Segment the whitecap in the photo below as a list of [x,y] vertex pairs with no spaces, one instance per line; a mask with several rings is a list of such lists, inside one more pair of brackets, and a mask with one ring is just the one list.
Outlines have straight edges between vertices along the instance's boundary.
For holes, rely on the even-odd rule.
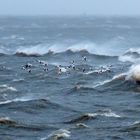
[[103,113],[87,113],[91,115],[90,116],[94,117],[92,116],[96,117],[94,116],[100,116],[111,117],[120,118],[122,116],[118,115],[110,110],[108,111],[103,111]]
[[120,56],[119,59],[119,61],[124,62],[131,62],[133,63],[137,60],[131,56]]
[[22,79],[14,79],[11,81],[16,82],[20,82],[25,80],[21,78]]
[[126,77],[126,80],[129,80],[140,81],[140,64],[134,64],[136,65],[132,65],[129,70]]
[[116,113],[109,111],[111,112],[107,112],[99,115],[103,116],[110,117],[120,118],[121,116],[116,114]]
[[29,96],[25,97],[22,97],[13,99],[0,102],[0,105],[9,104],[9,103],[18,102],[26,102],[31,101],[44,99],[45,100],[49,100],[48,96],[46,99],[46,97],[44,98],[40,98],[37,96],[35,97]]
[[2,92],[9,91],[7,90],[17,92],[17,89],[15,87],[9,86],[5,84],[1,85],[0,86],[0,91]]
[[119,56],[118,60],[119,58],[119,61],[124,62],[129,62],[136,63],[140,62],[140,49],[138,48],[130,48],[130,49],[126,51],[123,55]]
[[49,52],[58,53],[60,53],[70,50],[73,52],[86,51],[92,54],[102,55],[109,56],[117,56],[121,54],[122,53],[122,49],[119,49],[116,53],[116,50],[112,49],[112,45],[114,44],[114,47],[117,43],[118,42],[113,40],[108,42],[107,42],[103,44],[96,44],[92,42],[81,42],[73,44],[67,43],[63,43],[47,44],[47,43],[35,45],[36,46],[20,46],[15,50],[15,54],[19,54],[21,53],[29,55],[37,54],[39,55],[43,55]]
[[134,125],[140,124],[140,121],[136,121],[131,124]]
[[77,123],[76,126],[76,128],[89,128],[89,126],[83,123]]
[[66,138],[65,139],[70,137],[71,132],[65,129],[61,129],[57,130],[48,135],[48,137],[41,138],[40,140],[48,140],[49,139],[54,140],[58,140],[62,138]]
[[102,110],[98,113],[97,111],[96,116],[103,116],[108,117],[121,118],[121,116],[117,114],[110,109],[106,109],[108,110]]
[[30,98],[14,98],[16,99],[8,100],[0,102],[0,105],[9,104],[9,103],[18,102],[24,102],[34,100]]
[[109,83],[114,79],[109,79],[111,80],[106,80],[102,82],[100,82],[92,86],[92,88],[94,88],[105,85],[105,84]]

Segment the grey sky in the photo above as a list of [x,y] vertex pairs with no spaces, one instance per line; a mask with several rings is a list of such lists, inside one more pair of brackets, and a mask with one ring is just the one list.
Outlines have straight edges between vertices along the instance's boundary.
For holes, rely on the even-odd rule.
[[78,15],[84,14],[103,15],[140,15],[140,0],[0,0],[0,15]]

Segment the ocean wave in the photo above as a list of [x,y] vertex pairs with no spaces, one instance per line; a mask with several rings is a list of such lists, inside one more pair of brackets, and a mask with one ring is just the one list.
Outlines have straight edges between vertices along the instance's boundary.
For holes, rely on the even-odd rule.
[[[74,88],[74,90],[96,90],[94,89],[99,90],[103,90],[104,92],[104,90],[109,88],[112,87],[113,89],[116,88],[120,87],[120,85],[124,84],[124,85],[123,89],[128,88],[128,86],[127,81],[131,81],[130,77],[129,80],[127,76],[129,76],[128,72],[125,73],[118,74],[114,76],[113,77],[113,78],[97,82],[95,82],[92,84],[77,84]],[[132,85],[133,87],[133,84]]]
[[0,86],[0,92],[10,91],[17,92],[17,89],[15,87],[9,86],[5,84],[1,85]]
[[139,83],[140,81],[140,64],[136,64],[132,65],[127,73],[126,80],[133,80]]
[[13,128],[23,129],[32,130],[39,131],[44,130],[48,128],[54,128],[52,126],[40,125],[28,124],[17,121],[14,120],[8,117],[0,117],[0,125],[2,126],[15,127]]
[[22,82],[26,81],[25,80],[21,78],[19,79],[13,79],[12,81],[16,83]]
[[16,56],[27,57],[37,57],[42,56],[40,54],[36,53],[30,53],[32,54],[28,53],[20,52],[16,52],[15,56],[16,54]]
[[72,124],[73,123],[77,123],[85,121],[92,120],[96,119],[97,114],[91,113],[86,113],[76,118],[66,122],[64,123]]
[[109,87],[115,88],[116,86],[116,88],[122,84],[125,85],[121,88],[125,89],[130,88],[130,82],[132,87],[135,86],[135,83],[138,83],[139,85],[140,81],[140,64],[135,64],[131,66],[127,72],[121,73],[113,76],[113,78],[99,82],[97,84],[86,86],[94,89],[97,88],[104,87],[111,88]]
[[48,98],[44,99],[46,98],[39,98],[35,97],[37,98],[31,97],[23,97],[19,98],[11,99],[3,101],[0,102],[0,106],[9,106],[9,104],[11,108],[14,109],[18,110],[19,109],[21,110],[22,107],[22,111],[26,112],[26,106],[24,110],[23,105],[23,103],[27,105],[28,107],[29,105],[29,108],[37,110],[35,109],[37,108],[41,109],[42,108],[47,108],[45,107],[50,108],[58,109],[67,110],[72,110],[70,111],[74,112],[76,111],[70,108],[54,102],[51,102]]
[[49,102],[51,105],[51,101],[50,103],[48,98],[46,99],[42,98],[44,99],[39,98],[35,97],[37,98],[33,97],[22,97],[20,98],[16,98],[4,101],[0,102],[0,105],[10,104],[11,103],[24,102],[37,101],[42,101]]
[[40,44],[32,46],[21,46],[13,48],[12,49],[1,46],[0,49],[0,53],[5,54],[14,54],[20,56],[41,56],[50,53],[59,53],[66,52],[70,51],[74,53],[77,52],[88,52],[89,54],[93,54],[107,56],[116,56],[120,55],[121,51],[115,52],[117,51],[113,49],[111,45],[112,45],[112,41],[110,45],[110,42],[100,45],[101,44],[96,44],[92,42],[79,42],[81,43],[70,44],[66,43],[62,43],[50,44]]
[[[123,73],[118,74],[113,76],[113,78],[106,80],[103,81],[96,84],[91,87],[94,88],[106,85],[106,84],[110,84],[116,81],[117,83],[118,80],[125,81],[123,82],[128,81],[140,81],[140,64],[135,64],[133,65],[128,69],[129,70]],[[92,71],[95,72],[97,71]],[[90,74],[92,73],[87,73]]]
[[70,137],[71,132],[65,129],[61,129],[57,130],[48,135],[48,137],[42,138],[40,139],[43,140],[58,140],[64,138],[65,138],[65,139]]
[[[93,90],[102,86],[105,86],[109,84],[109,85],[114,84],[112,83],[118,80],[120,80],[125,81],[126,79],[127,73],[123,73],[113,76],[113,78],[99,82],[92,84],[94,85],[89,84],[91,85],[79,85],[77,84],[74,89],[79,90]],[[89,72],[88,74],[93,74]]]
[[139,133],[140,129],[140,121],[135,121],[135,122],[127,126],[124,126],[126,127],[120,130],[121,132],[125,132],[129,133],[130,132],[131,133],[135,131],[138,131]]
[[9,103],[18,102],[25,102],[33,100],[34,99],[26,98],[16,98],[14,99],[8,100],[0,102],[0,105],[11,104]]
[[102,116],[108,117],[121,118],[121,116],[117,114],[116,113],[111,111],[112,110],[104,110],[99,113],[97,113],[97,115]]
[[89,126],[83,123],[78,123],[74,126],[76,126],[76,128],[89,128]]
[[0,56],[7,55],[9,55],[10,54],[9,49],[3,46],[0,46]]
[[1,118],[0,119],[0,125],[11,125],[9,126],[13,125],[12,126],[17,124],[16,121],[11,120],[9,117],[3,117]]
[[110,110],[103,110],[99,111],[95,113],[87,113],[83,114],[80,116],[76,118],[69,120],[71,121],[64,122],[69,124],[76,123],[81,123],[86,121],[93,120],[97,119],[99,116],[106,117],[121,118],[121,116],[115,113]]
[[48,53],[41,54],[34,52],[36,53],[31,53],[27,52],[29,53],[23,52],[17,52],[13,55],[15,55],[19,57],[37,57],[46,56],[50,56],[50,55],[54,56],[58,54],[62,56],[66,55],[70,56],[71,55],[75,55],[80,54],[82,56],[90,56],[96,59],[101,59],[99,60],[104,59],[114,59],[119,57],[115,56],[111,56],[103,55],[93,54],[89,52],[86,50],[82,50],[74,52],[75,51],[69,50],[67,50],[64,52],[55,53],[51,51],[46,52]]
[[126,51],[123,55],[119,56],[119,61],[126,62],[139,63],[140,61],[140,49],[136,48],[130,48],[130,49]]
[[[140,82],[140,64],[135,64],[131,66],[127,72],[118,74],[113,77],[112,79],[103,81],[103,82],[98,83],[100,84],[94,85],[93,89],[94,88],[95,88],[99,86],[99,87],[102,86],[107,85],[105,84],[110,84],[114,82],[117,82],[119,80],[120,81],[121,80],[123,82],[123,80],[125,84],[125,82],[129,81],[131,81],[135,82],[139,84]],[[122,83],[120,83],[122,84],[124,84]]]
[[[122,91],[126,91],[127,89],[127,91],[131,89],[132,90],[133,88],[134,90],[136,86],[135,81],[134,79],[133,81],[131,77],[128,73],[127,71],[126,73],[122,73],[114,76],[112,79],[108,80],[106,80],[98,84],[93,86],[94,88],[98,90],[105,91],[109,89],[111,89],[115,91],[119,90],[118,89]],[[127,77],[130,76],[130,78]]]

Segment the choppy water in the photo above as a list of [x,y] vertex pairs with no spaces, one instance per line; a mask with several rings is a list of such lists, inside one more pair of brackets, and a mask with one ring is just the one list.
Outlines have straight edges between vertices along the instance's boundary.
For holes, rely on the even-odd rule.
[[140,55],[140,18],[116,17],[68,17],[70,18],[62,17],[1,17],[0,20],[0,140],[55,140],[59,139],[82,140],[126,140],[140,139],[140,86],[131,78],[131,71],[135,65],[139,69]]

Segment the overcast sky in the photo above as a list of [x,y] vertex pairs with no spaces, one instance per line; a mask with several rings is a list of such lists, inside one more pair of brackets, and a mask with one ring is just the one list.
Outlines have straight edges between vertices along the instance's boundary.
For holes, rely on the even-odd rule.
[[0,0],[0,15],[79,15],[83,14],[102,15],[140,15],[140,0]]

